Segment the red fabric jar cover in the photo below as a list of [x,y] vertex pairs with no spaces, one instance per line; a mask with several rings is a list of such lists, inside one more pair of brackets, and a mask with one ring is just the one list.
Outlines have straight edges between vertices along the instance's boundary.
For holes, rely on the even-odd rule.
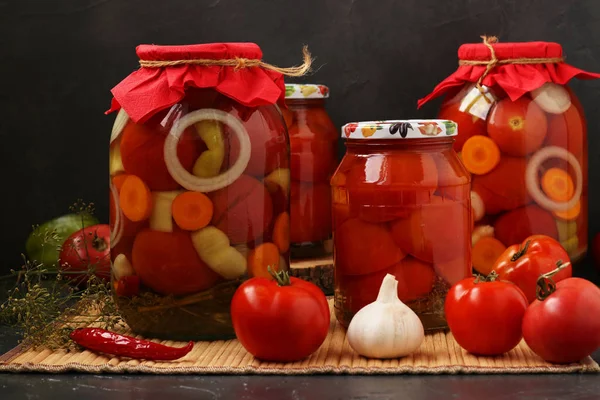
[[[284,78],[281,73],[259,67],[242,67],[215,65],[181,64],[162,67],[142,67],[132,73],[112,89],[113,99],[107,114],[123,108],[134,122],[144,122],[156,113],[173,105],[182,100],[188,87],[203,88],[211,88],[245,106],[252,107],[277,103],[284,104],[285,96]],[[259,60],[263,57],[259,45],[252,43],[213,43],[207,44],[175,46],[140,45],[135,50],[140,60],[151,61],[202,60],[210,59],[219,60],[241,59]]]
[[[514,63],[503,64],[501,60],[563,58],[561,44],[546,42],[526,42],[524,43],[490,43],[494,50],[499,63],[495,65],[481,81],[482,85],[490,87],[497,85],[503,89],[513,101],[548,82],[564,85],[575,77],[582,79],[595,79],[600,78],[600,74],[592,73],[581,70],[563,62],[529,63],[524,64]],[[429,101],[442,95],[453,88],[463,86],[466,82],[476,83],[486,71],[487,65],[459,65],[458,69],[435,87],[431,93],[418,101],[418,108]],[[483,43],[476,44],[463,44],[458,51],[459,60],[480,61],[490,61],[492,57],[490,49]]]

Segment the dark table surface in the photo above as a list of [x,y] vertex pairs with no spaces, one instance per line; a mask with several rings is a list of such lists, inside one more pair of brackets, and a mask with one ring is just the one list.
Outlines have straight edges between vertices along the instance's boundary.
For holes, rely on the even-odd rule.
[[[165,376],[135,375],[45,374],[20,374],[0,373],[0,400],[11,399],[41,399],[48,398],[60,400],[72,399],[87,400],[108,398],[112,400],[131,399],[207,400],[218,399],[302,400],[339,399],[366,400],[403,399],[432,399],[483,400],[518,399],[531,400],[554,399],[600,400],[600,374],[492,375],[457,375],[335,376],[212,376],[182,375]],[[16,346],[18,337],[12,329],[0,326],[0,355]],[[598,273],[591,272],[579,275],[598,282]],[[600,349],[592,357],[600,363]]]

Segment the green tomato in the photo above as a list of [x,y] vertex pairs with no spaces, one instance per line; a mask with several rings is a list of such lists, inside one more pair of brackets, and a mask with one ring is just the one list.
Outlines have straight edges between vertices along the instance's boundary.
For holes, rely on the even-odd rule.
[[69,214],[49,221],[37,227],[29,236],[26,243],[26,254],[29,260],[40,263],[47,267],[57,266],[58,262],[60,249],[65,240],[73,233],[80,230],[85,227],[95,225],[99,223],[98,219],[87,213],[81,214]]

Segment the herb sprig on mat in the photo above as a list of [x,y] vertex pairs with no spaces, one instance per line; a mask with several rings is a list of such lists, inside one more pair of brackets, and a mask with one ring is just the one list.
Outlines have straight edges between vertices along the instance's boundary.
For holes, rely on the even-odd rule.
[[[9,284],[6,300],[0,307],[0,323],[12,326],[22,335],[21,343],[27,346],[38,347],[46,347],[51,349],[68,348],[75,345],[69,338],[69,333],[77,326],[94,326],[112,330],[118,329],[123,323],[112,295],[110,283],[98,278],[94,273],[95,265],[88,265],[88,271],[68,272],[61,272],[59,268],[48,267],[23,255],[23,266],[16,270],[12,270],[10,275],[0,278]],[[93,205],[79,201],[69,209],[77,213],[92,213],[94,209]],[[66,276],[73,274],[85,275],[88,281],[78,286],[73,286],[73,280]],[[51,242],[54,236],[52,232],[45,232],[42,239]]]

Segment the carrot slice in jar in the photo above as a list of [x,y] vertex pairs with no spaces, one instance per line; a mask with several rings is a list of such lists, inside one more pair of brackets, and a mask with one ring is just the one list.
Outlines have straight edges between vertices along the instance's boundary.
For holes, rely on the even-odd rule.
[[189,191],[180,194],[173,200],[172,209],[173,218],[179,227],[184,230],[193,231],[203,228],[209,224],[213,216],[213,203],[204,193]]
[[483,237],[477,241],[475,245],[472,249],[472,262],[475,269],[480,273],[488,276],[492,271],[495,262],[502,253],[506,250],[506,246],[501,242],[499,240],[492,237]]
[[268,270],[269,266],[273,272],[279,271],[280,265],[280,254],[279,249],[274,243],[263,243],[251,251],[248,256],[248,271],[251,277],[262,277],[272,279],[272,278]]
[[500,161],[500,150],[494,141],[488,137],[480,135],[476,135],[469,138],[464,144],[462,150],[462,161],[468,171],[474,174],[481,175],[488,173],[496,167]]
[[574,193],[574,184],[572,179],[565,170],[558,168],[549,168],[543,175],[541,182],[543,191],[553,200],[560,202],[565,202],[571,199]]
[[278,247],[280,252],[284,253],[288,251],[290,246],[290,215],[286,212],[282,212],[276,219],[274,224],[273,233],[273,240],[274,244]]
[[119,196],[119,203],[124,215],[132,221],[136,222],[148,219],[152,211],[152,200],[151,193],[148,187],[141,179],[134,175],[130,175],[125,180],[122,185]]
[[578,200],[574,207],[568,210],[564,211],[555,211],[553,212],[555,216],[563,220],[573,220],[577,218],[580,214],[581,212],[581,200]]
[[117,191],[117,193],[120,192],[122,186],[125,181],[129,175],[124,173],[122,174],[117,175],[113,177],[112,178],[112,182],[115,187]]

